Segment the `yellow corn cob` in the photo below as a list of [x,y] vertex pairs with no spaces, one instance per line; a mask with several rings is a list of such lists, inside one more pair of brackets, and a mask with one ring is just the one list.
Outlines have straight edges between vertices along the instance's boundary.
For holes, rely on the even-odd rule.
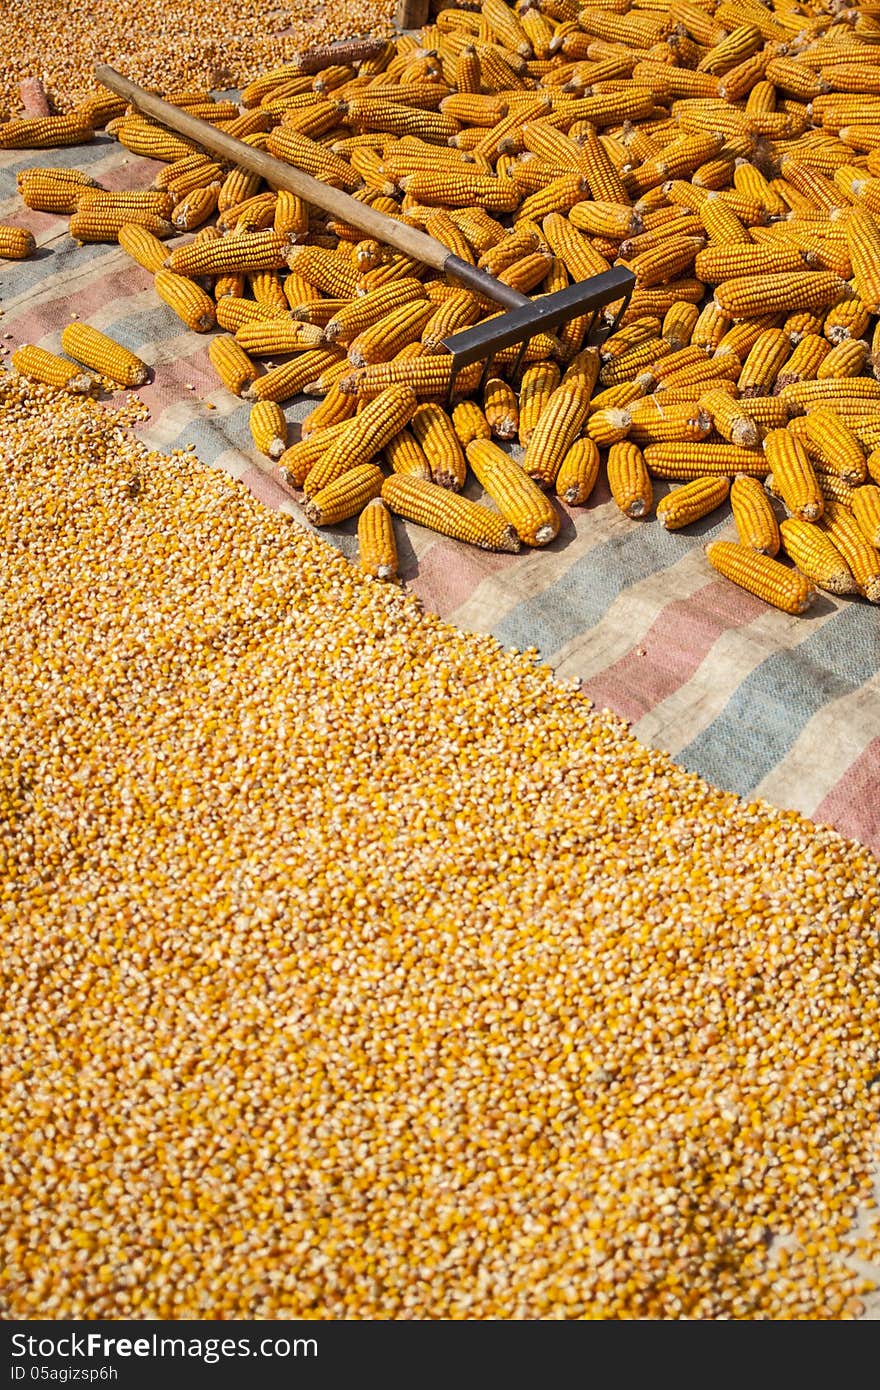
[[[622,327],[603,341],[600,348],[600,358],[603,364],[617,359],[646,342],[661,339],[662,320],[654,316],[643,316]],[[667,345],[671,351],[671,345]]]
[[61,331],[61,349],[76,361],[125,387],[139,387],[145,383],[149,374],[148,366],[131,351],[90,325],[77,321],[69,324]]
[[10,120],[0,125],[0,149],[39,149],[83,144],[93,140],[95,128],[87,121],[87,114],[73,112],[69,114]]
[[242,206],[258,195],[262,185],[262,177],[255,172],[236,167],[228,171],[222,182],[218,198],[218,209],[221,214],[233,208]]
[[463,449],[471,442],[476,439],[491,439],[492,432],[488,421],[482,409],[472,399],[458,403],[451,415],[453,427]]
[[[712,430],[712,419],[708,412],[702,409],[695,400],[667,403],[665,394],[648,396],[631,404],[623,413],[629,420],[627,435],[630,441],[642,447],[659,442],[695,442],[706,438]],[[588,421],[588,434],[602,443],[593,432]]]
[[503,225],[491,216],[481,207],[452,209],[449,214],[452,221],[460,229],[475,253],[481,254],[497,243],[507,234]]
[[831,349],[831,345],[826,338],[816,333],[806,333],[800,338],[790,356],[777,376],[774,387],[777,391],[788,385],[801,381],[815,379],[820,365]]
[[162,269],[168,254],[167,247],[151,232],[144,227],[129,223],[121,226],[117,235],[118,244],[125,250],[128,255],[144,268],[154,273]]
[[425,455],[430,467],[432,480],[442,487],[457,491],[463,486],[466,475],[466,458],[453,424],[447,412],[436,402],[424,402],[415,410],[410,421],[410,429]]
[[193,280],[166,269],[161,269],[154,274],[154,287],[157,294],[178,316],[190,331],[205,332],[212,330],[216,325],[216,311],[214,301]]
[[173,206],[170,217],[173,227],[179,231],[188,231],[193,230],[204,224],[216,209],[219,185],[213,184],[205,187],[194,189]]
[[599,447],[590,439],[584,437],[575,441],[566,452],[557,474],[555,482],[556,495],[568,506],[584,506],[591,494],[598,478],[600,459]]
[[0,259],[18,260],[27,258],[36,251],[36,243],[33,234],[26,229],[12,226],[0,225]]
[[568,214],[570,222],[578,231],[594,236],[600,236],[619,241],[629,236],[638,235],[642,227],[642,219],[635,210],[622,203],[586,199],[577,202],[570,207]]
[[[645,393],[643,386],[638,383],[624,382],[609,387],[595,394],[591,399],[589,406],[590,415],[598,410],[612,409],[625,409],[632,403],[642,398]],[[686,399],[690,399],[690,391]]]
[[516,394],[508,382],[498,377],[490,376],[485,385],[483,395],[483,411],[492,434],[496,438],[506,440],[513,439],[517,434],[519,423],[519,408]]
[[218,230],[225,234],[231,231],[238,233],[274,230],[274,219],[276,204],[276,195],[271,192],[263,192],[220,211],[217,221]]
[[826,313],[823,320],[822,333],[833,345],[846,340],[862,338],[869,329],[872,319],[871,312],[856,293],[853,285],[851,285],[852,292],[851,296],[843,298]]
[[422,329],[434,312],[434,306],[423,297],[403,303],[361,331],[348,345],[347,356],[353,366],[360,368],[371,364],[390,360],[407,345],[419,341]]
[[728,442],[737,446],[747,448],[755,448],[761,443],[761,431],[756,421],[740,403],[723,390],[711,389],[699,395],[699,407],[708,413],[716,431]]
[[266,150],[272,156],[287,162],[321,180],[348,192],[353,192],[361,183],[361,175],[350,164],[304,133],[295,130],[289,125],[282,125],[271,131],[266,142]]
[[276,306],[260,304],[253,300],[229,294],[218,299],[215,308],[218,327],[235,334],[244,324],[255,323],[263,323],[274,320],[290,321],[289,312]]
[[607,361],[599,373],[599,380],[603,386],[611,386],[623,382],[642,381],[648,390],[656,380],[655,370],[660,359],[671,353],[671,346],[660,336],[639,343],[628,351]]
[[526,368],[521,379],[519,399],[518,441],[524,449],[528,444],[536,424],[541,417],[552,394],[560,383],[561,375],[559,366],[554,362],[543,361],[535,363]]
[[692,479],[704,475],[732,477],[738,472],[762,479],[770,470],[770,466],[762,452],[730,444],[673,442],[648,445],[644,451],[645,461],[650,474],[656,477],[674,480]]
[[856,582],[845,560],[826,532],[813,523],[790,517],[780,523],[781,541],[787,554],[801,572],[819,588],[835,594],[845,594],[857,591]]
[[730,486],[728,477],[709,476],[695,478],[661,498],[656,507],[656,517],[666,530],[678,530],[700,519],[720,506],[727,498]]
[[729,495],[734,523],[740,543],[744,546],[770,556],[776,556],[780,548],[779,524],[772,504],[763,485],[757,478],[738,473],[731,484]]
[[826,499],[825,511],[819,524],[839,551],[854,577],[858,591],[872,603],[880,603],[880,551],[868,541],[856,518],[845,506],[834,500]]
[[348,469],[334,480],[309,496],[304,505],[305,516],[316,526],[334,525],[359,514],[368,503],[380,495],[384,479],[383,471],[376,465],[367,461]]
[[660,334],[675,352],[690,345],[691,337],[699,316],[698,306],[685,302],[671,306],[664,317]]
[[19,374],[35,381],[77,394],[87,394],[96,384],[95,379],[88,373],[83,371],[80,365],[32,344],[24,344],[13,352],[10,359],[12,365]]
[[858,295],[870,311],[875,314],[880,312],[880,245],[880,232],[874,219],[870,214],[860,209],[853,209],[847,216],[845,224],[847,245],[851,258],[853,278]]
[[541,248],[541,239],[532,226],[518,227],[479,255],[476,263],[482,269],[486,270],[490,275],[497,276],[522,257]]
[[558,534],[560,523],[559,514],[544,492],[512,458],[491,441],[476,438],[467,447],[467,460],[480,484],[502,514],[513,526],[521,541],[531,546],[547,545]]
[[799,413],[819,405],[831,403],[839,414],[844,402],[858,402],[868,408],[871,402],[880,400],[880,382],[871,378],[857,377],[820,380],[806,380],[787,385],[779,391],[779,395],[789,406],[793,413]]
[[409,429],[402,429],[390,439],[384,447],[385,460],[393,472],[417,477],[432,480],[431,467],[424,451]]
[[782,328],[768,328],[761,333],[748,353],[736,380],[742,398],[769,394],[782,368],[792,352],[792,344],[789,336]]
[[653,498],[652,486],[642,451],[634,443],[623,441],[610,446],[606,464],[608,481],[613,499],[624,515],[634,518],[645,518],[651,510]]
[[[178,202],[195,192],[201,189],[217,185],[219,202],[219,192],[225,176],[223,167],[218,163],[206,160],[182,171],[178,176],[169,178],[160,184],[158,177],[153,186],[166,188]],[[175,165],[166,166],[166,170],[174,170],[179,166]],[[180,161],[181,165],[188,161]]]
[[17,186],[20,192],[25,183],[35,180],[83,190],[101,188],[101,184],[90,175],[78,169],[55,166],[33,165],[19,170],[16,176]]
[[349,419],[356,413],[357,407],[356,398],[340,391],[338,385],[334,385],[317,405],[303,417],[301,424],[301,434],[304,439],[316,431]]
[[[728,379],[736,380],[741,370],[740,360],[730,352],[688,363],[675,370],[668,370],[658,377],[654,368],[655,382],[654,390],[658,393],[663,393],[668,390],[685,387],[697,388],[693,394],[699,394],[705,383]],[[666,364],[661,362],[660,368]]]
[[305,479],[303,486],[307,497],[311,497],[334,482],[350,469],[369,462],[410,420],[417,408],[416,394],[407,386],[395,385],[389,387],[346,422],[339,436],[334,438],[325,452],[316,460]]
[[191,154],[200,152],[195,144],[186,138],[172,133],[161,126],[137,116],[127,116],[112,130],[116,138],[130,152],[170,164]]
[[866,478],[866,466],[864,450],[857,437],[840,418],[832,407],[819,406],[803,417],[804,443],[809,454],[822,465],[825,471],[832,472],[849,484],[861,484]]
[[734,542],[714,541],[705,547],[706,559],[716,571],[757,597],[789,614],[800,614],[808,608],[815,598],[816,588],[812,581],[798,570],[789,568],[776,559]]
[[273,307],[286,312],[289,307],[280,273],[275,270],[255,270],[247,273],[247,280],[248,286],[256,302],[262,306]]
[[715,292],[715,302],[719,309],[734,320],[771,312],[790,311],[801,309],[827,308],[845,294],[846,282],[831,271],[805,271],[772,275],[757,275],[730,279],[718,286]]
[[498,513],[425,479],[395,473],[384,481],[381,495],[390,511],[406,519],[461,541],[467,542],[488,550],[515,552],[521,549],[521,542],[513,526]]
[[424,324],[421,331],[421,339],[426,352],[434,352],[443,351],[444,340],[456,332],[477,322],[482,312],[480,303],[473,294],[465,290],[456,291],[447,299],[435,306],[432,314]]
[[253,387],[253,392],[257,399],[283,402],[306,390],[323,373],[339,364],[339,355],[333,351],[318,348],[301,353],[290,361],[276,366],[258,378]]
[[772,472],[777,489],[790,513],[801,520],[814,521],[822,516],[824,505],[824,499],[818,485],[814,467],[803,445],[786,429],[770,430],[764,438],[764,450],[768,469]]
[[[349,420],[314,432],[309,436],[290,445],[282,452],[278,459],[278,466],[284,472],[286,480],[293,488],[301,489],[304,481],[313,465],[347,426]],[[280,411],[280,404],[268,402],[258,402],[259,406],[272,404]]]
[[25,205],[33,210],[70,215],[75,211],[80,197],[87,189],[100,187],[94,180],[83,174],[82,181],[59,176],[69,171],[35,168],[23,170],[17,177],[18,192]]
[[280,459],[286,448],[287,434],[287,424],[283,411],[277,403],[268,401],[257,401],[252,405],[249,416],[249,426],[254,445],[258,450],[274,460]]
[[388,314],[404,305],[425,299],[425,287],[416,279],[408,277],[394,281],[358,298],[354,298],[328,320],[324,329],[325,340],[329,343],[349,344],[368,328],[384,319]]
[[718,309],[714,302],[710,300],[700,311],[692,332],[689,345],[702,347],[705,351],[710,352],[714,351],[730,327],[732,321]]
[[585,435],[600,447],[606,447],[627,437],[632,423],[632,418],[628,410],[610,407],[591,412],[588,416],[585,427]]
[[81,244],[108,241],[117,241],[121,229],[128,224],[137,224],[158,238],[171,235],[174,229],[170,221],[147,209],[142,210],[132,206],[120,205],[81,207],[71,215],[68,225],[69,234]]
[[876,548],[880,545],[880,487],[872,483],[853,488],[851,498],[851,507],[852,513],[868,544]]
[[698,215],[711,243],[725,247],[733,247],[737,245],[749,246],[750,236],[748,231],[731,207],[717,192],[710,191],[701,201],[698,210]]
[[284,237],[271,228],[260,231],[225,236],[211,241],[194,241],[174,249],[167,258],[166,268],[179,274],[195,276],[277,269],[286,263],[285,259],[289,246]]
[[695,275],[707,282],[717,285],[727,280],[752,274],[774,274],[806,270],[806,264],[799,248],[779,242],[775,244],[745,244],[741,245],[713,244],[698,252],[694,262]]
[[394,580],[398,575],[398,556],[391,512],[378,495],[367,503],[360,513],[357,529],[359,567],[363,573],[380,580]]
[[589,382],[563,380],[550,396],[542,414],[533,427],[525,452],[522,465],[527,473],[545,489],[553,486],[563,459],[586,423],[592,386]]
[[[366,367],[341,379],[339,388],[365,398],[372,398],[391,384],[408,384],[415,390],[420,399],[446,397],[453,386],[453,360],[446,354],[434,354],[407,359],[400,358]],[[475,363],[455,375],[454,392],[456,399],[464,398],[476,389],[482,370],[482,364]]]
[[150,189],[140,190],[126,190],[84,189],[78,201],[77,210],[82,211],[89,209],[131,209],[132,213],[151,212],[165,220],[169,219],[175,200],[167,190]]
[[836,380],[845,377],[852,377],[860,375],[867,359],[869,349],[867,341],[856,339],[847,339],[837,344],[822,361],[816,373],[817,380],[831,379]]
[[290,270],[320,291],[335,298],[354,299],[358,291],[358,276],[348,256],[322,248],[311,246],[294,246],[287,251],[287,262]]
[[209,358],[223,385],[233,394],[248,400],[253,398],[253,384],[260,374],[260,368],[251,359],[234,337],[225,333],[212,338],[208,346]]

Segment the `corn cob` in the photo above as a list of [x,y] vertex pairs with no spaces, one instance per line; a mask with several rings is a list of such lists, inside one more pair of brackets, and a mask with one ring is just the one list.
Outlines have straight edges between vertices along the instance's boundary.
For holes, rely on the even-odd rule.
[[173,163],[191,154],[201,153],[193,142],[170,132],[163,127],[139,117],[132,116],[124,118],[113,130],[116,139],[130,152],[167,163]]
[[854,488],[851,497],[851,507],[852,513],[868,544],[876,548],[880,545],[880,487],[873,484],[866,484]]
[[655,477],[672,480],[688,480],[704,475],[732,477],[738,472],[762,479],[770,470],[770,466],[762,452],[731,444],[673,442],[648,445],[643,452],[649,473]]
[[253,399],[253,384],[260,375],[260,369],[244,350],[236,338],[228,334],[212,337],[208,347],[209,358],[223,385],[233,394],[247,400]]
[[394,473],[383,482],[381,496],[391,512],[413,522],[427,527],[455,539],[473,544],[483,549],[516,553],[521,547],[521,542],[513,526],[498,513],[425,479]]
[[392,515],[380,495],[367,503],[360,513],[357,529],[359,566],[362,572],[376,579],[391,580],[397,578],[398,558]]
[[540,485],[547,488],[553,485],[562,462],[587,420],[592,386],[588,381],[571,381],[567,383],[563,380],[550,396],[542,414],[533,427],[525,452],[522,465],[526,472]]
[[219,184],[212,184],[191,191],[173,206],[170,217],[173,227],[179,231],[188,231],[193,230],[204,224],[216,209]]
[[334,480],[310,495],[304,505],[305,516],[316,526],[334,525],[361,513],[365,506],[380,495],[384,480],[383,472],[376,464],[365,462],[348,469]]
[[457,491],[463,486],[466,475],[466,458],[453,424],[446,411],[438,403],[426,402],[418,406],[410,419],[410,428],[429,463],[432,480],[442,487]]
[[691,337],[700,313],[698,306],[683,301],[670,307],[663,319],[661,335],[674,352],[690,345]]
[[589,413],[585,427],[585,435],[600,447],[606,447],[627,437],[632,423],[632,418],[628,410],[611,407]]
[[580,506],[585,505],[591,494],[598,478],[600,462],[600,454],[597,445],[590,439],[584,437],[575,441],[566,452],[557,474],[555,482],[556,495],[569,506]]
[[13,352],[10,359],[12,367],[21,375],[38,382],[77,394],[87,394],[96,384],[95,379],[88,373],[83,371],[78,363],[72,362],[35,345],[24,344]]
[[535,426],[542,415],[552,393],[560,383],[561,375],[560,368],[556,363],[544,361],[535,363],[525,369],[521,380],[519,395],[518,441],[524,449],[528,444]]
[[475,389],[482,371],[482,364],[476,363],[463,369],[456,375],[453,383],[453,361],[447,354],[434,354],[407,359],[400,358],[366,367],[342,378],[339,383],[341,389],[365,398],[372,398],[391,384],[408,384],[416,391],[420,399],[447,396],[452,389],[457,399],[465,397]]
[[282,235],[270,228],[257,232],[226,236],[210,241],[194,241],[174,249],[167,258],[165,268],[183,275],[195,276],[277,269],[285,264],[288,244]]
[[193,280],[166,269],[161,269],[155,273],[153,282],[156,293],[178,316],[190,331],[206,332],[216,328],[216,312],[214,302]]
[[789,336],[782,328],[769,328],[760,334],[746,357],[736,382],[742,398],[765,395],[771,391],[778,376],[792,352],[792,344]]
[[364,329],[349,342],[347,352],[348,359],[354,367],[363,367],[371,364],[390,360],[407,345],[419,341],[422,329],[434,312],[434,306],[423,297],[403,303]]
[[32,233],[26,229],[12,226],[0,225],[0,259],[18,260],[26,258],[34,254],[36,247],[35,239]]
[[840,553],[853,576],[858,592],[873,603],[880,603],[880,550],[868,543],[858,522],[848,509],[836,501],[828,499],[825,503],[825,511],[819,524]]
[[642,451],[634,443],[623,441],[610,446],[606,464],[608,481],[613,499],[624,515],[634,518],[646,517],[650,511],[653,499],[653,489]]
[[425,299],[425,287],[416,279],[409,277],[394,281],[365,295],[353,299],[329,319],[324,328],[324,336],[328,343],[349,344],[368,328],[384,319],[390,313],[401,306]]
[[148,366],[131,351],[88,324],[73,321],[61,331],[61,348],[71,358],[98,373],[125,387],[139,387],[145,383],[149,374]]
[[403,428],[384,445],[384,459],[393,472],[417,477],[432,481],[432,476],[430,464],[424,451],[409,429]]
[[820,365],[816,374],[817,380],[838,380],[842,378],[859,376],[867,360],[869,348],[867,341],[856,339],[845,339],[832,348]]
[[778,519],[765,489],[757,478],[737,473],[731,483],[729,496],[733,518],[739,541],[744,546],[770,556],[777,556],[781,544]]
[[339,436],[334,438],[325,452],[316,460],[305,479],[303,486],[307,497],[311,497],[334,482],[350,469],[369,462],[412,418],[417,408],[416,394],[407,386],[395,385],[387,388],[344,424]]
[[301,434],[304,439],[316,431],[349,419],[357,412],[357,402],[355,397],[340,391],[338,385],[333,385],[320,402],[304,416],[301,422]]
[[519,465],[491,441],[476,439],[467,446],[467,460],[480,484],[502,514],[514,527],[521,541],[531,546],[547,545],[558,534],[560,523],[559,514],[544,492]]
[[700,408],[708,413],[716,431],[731,444],[746,448],[755,448],[761,443],[761,431],[756,421],[740,403],[723,390],[711,389],[700,395],[699,400]]
[[290,270],[324,294],[341,299],[354,299],[358,292],[358,276],[348,257],[337,252],[313,246],[296,246],[289,249],[286,260]]
[[774,481],[780,495],[790,513],[801,520],[814,521],[822,516],[824,505],[824,499],[819,488],[812,462],[802,444],[786,429],[770,430],[763,441],[768,470],[773,473]]
[[339,363],[339,355],[331,350],[318,348],[302,352],[296,357],[269,370],[255,381],[252,390],[257,399],[283,402],[304,391],[322,374]]
[[816,588],[812,581],[798,570],[789,568],[776,559],[734,542],[714,541],[705,547],[706,558],[711,566],[722,575],[762,600],[792,615],[803,613],[815,599]]
[[483,410],[472,400],[460,402],[454,409],[451,416],[453,427],[461,445],[464,450],[473,439],[490,439],[492,432]]
[[35,118],[10,120],[0,125],[0,149],[39,149],[84,144],[94,139],[94,127],[89,124],[85,114],[73,112],[65,115],[53,115]]
[[791,517],[783,520],[780,526],[781,541],[785,551],[800,571],[818,587],[834,594],[854,593],[857,589],[856,582],[844,559],[825,531],[813,523]]
[[83,211],[87,209],[131,209],[133,216],[132,220],[136,220],[136,215],[141,212],[150,212],[165,220],[169,219],[174,203],[174,197],[166,190],[151,189],[141,190],[127,190],[83,189],[77,202],[77,211]]
[[136,224],[159,238],[171,235],[174,229],[170,221],[149,210],[120,204],[102,206],[80,207],[71,215],[68,225],[69,235],[81,244],[108,241],[117,241],[120,230],[127,225]]
[[831,271],[805,271],[773,275],[759,275],[733,278],[722,283],[715,289],[715,303],[721,311],[735,320],[765,313],[829,307],[845,294],[846,282]]
[[516,394],[510,384],[501,378],[490,376],[485,385],[483,395],[483,411],[492,434],[496,439],[511,440],[517,435],[519,424],[519,408]]
[[[278,459],[278,466],[282,470],[289,485],[298,489],[302,488],[304,481],[315,462],[325,453],[331,442],[338,438],[350,421],[345,421],[315,432],[306,438],[297,441],[284,449]],[[259,405],[276,403],[258,401]]]
[[831,408],[822,406],[811,411],[803,417],[804,435],[803,441],[809,454],[822,465],[825,471],[832,472],[849,484],[861,484],[866,478],[865,452],[857,437]]
[[779,391],[784,387],[799,381],[815,379],[821,363],[831,350],[831,345],[822,335],[814,333],[806,333],[800,339],[776,379],[774,389]]
[[801,413],[822,404],[832,403],[838,414],[845,402],[859,402],[859,408],[868,408],[871,402],[880,400],[880,382],[872,378],[857,377],[820,380],[805,380],[784,386],[779,392],[780,397],[788,404],[793,413]]
[[[622,412],[629,418],[628,439],[642,447],[649,444],[663,442],[696,442],[706,438],[712,431],[712,417],[692,398],[678,402],[668,403],[664,394],[647,396],[634,402]],[[588,420],[588,431],[592,438],[597,438],[590,429]]]
[[255,447],[262,453],[275,460],[279,460],[286,449],[287,439],[287,423],[283,412],[277,403],[268,401],[257,401],[252,405],[249,416],[249,427]]
[[657,518],[666,530],[678,530],[701,518],[719,507],[727,498],[730,486],[728,477],[708,476],[695,478],[661,498],[656,507]]

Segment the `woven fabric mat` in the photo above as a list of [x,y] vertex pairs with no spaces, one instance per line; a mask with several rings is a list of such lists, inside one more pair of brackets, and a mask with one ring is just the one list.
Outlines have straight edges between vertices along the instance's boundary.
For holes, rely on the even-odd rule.
[[[865,601],[821,596],[807,615],[796,618],[779,613],[713,573],[702,552],[707,539],[736,537],[728,513],[671,535],[655,522],[632,522],[620,514],[602,483],[586,508],[566,510],[560,535],[550,547],[513,556],[483,553],[409,524],[399,527],[401,579],[429,608],[463,629],[494,633],[506,646],[533,647],[562,675],[578,678],[589,698],[630,720],[635,735],[718,787],[807,814],[880,852],[880,612]],[[108,188],[147,187],[160,166],[130,154],[105,135],[79,149],[0,153],[0,222],[26,226],[36,234],[38,254],[26,262],[0,262],[0,347],[10,350],[27,341],[58,351],[61,330],[74,314],[108,332],[154,367],[152,381],[138,393],[152,416],[137,432],[151,447],[169,449],[191,444],[204,463],[222,468],[245,483],[265,504],[285,510],[308,528],[295,495],[251,446],[247,406],[220,386],[207,357],[208,336],[189,333],[152,290],[151,276],[113,243],[79,247],[67,234],[67,219],[27,210],[16,195],[16,171],[32,165],[73,165],[88,170]],[[354,521],[321,534],[350,558],[357,552]],[[316,402],[303,400],[284,407],[290,423],[298,421]]]

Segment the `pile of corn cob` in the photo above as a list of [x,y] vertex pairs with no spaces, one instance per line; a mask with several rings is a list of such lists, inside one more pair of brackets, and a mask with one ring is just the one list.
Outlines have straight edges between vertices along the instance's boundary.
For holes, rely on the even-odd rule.
[[[244,140],[416,226],[524,293],[543,294],[625,263],[638,281],[621,326],[599,347],[584,346],[585,318],[533,338],[521,362],[512,348],[494,358],[479,394],[481,363],[458,375],[455,404],[442,338],[497,311],[493,305],[243,171],[227,167],[103,94],[71,116],[0,126],[0,146],[71,141],[102,125],[133,151],[165,162],[153,191],[124,195],[86,187],[73,175],[33,170],[20,179],[27,206],[70,213],[70,232],[81,241],[114,239],[154,275],[155,291],[196,331],[220,330],[210,356],[225,387],[253,403],[253,441],[277,462],[317,526],[359,517],[365,569],[391,576],[397,566],[390,512],[486,548],[513,550],[553,540],[566,505],[586,504],[603,466],[612,496],[624,514],[679,529],[729,501],[738,539],[706,547],[713,567],[788,613],[802,612],[821,588],[880,601],[880,384],[874,375],[880,356],[880,24],[871,9],[729,0],[616,0],[580,10],[574,0],[485,1],[478,11],[444,6],[419,34],[325,49],[266,73],[243,89],[241,106],[201,92],[170,92],[168,98]],[[32,361],[32,347],[12,357],[20,371],[83,383],[79,365]],[[321,398],[290,445],[281,404],[303,393]],[[494,508],[461,493],[470,469]],[[656,478],[682,484],[653,506]],[[169,250],[164,238],[191,229],[195,237]],[[781,525],[769,494],[781,499],[787,516]]]

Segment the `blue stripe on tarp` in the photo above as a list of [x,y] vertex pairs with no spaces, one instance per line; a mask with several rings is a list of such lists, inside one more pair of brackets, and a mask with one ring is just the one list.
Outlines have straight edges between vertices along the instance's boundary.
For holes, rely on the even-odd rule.
[[[627,532],[598,545],[580,559],[548,589],[515,606],[494,629],[494,633],[505,646],[527,647],[537,645],[544,659],[549,660],[571,641],[599,622],[622,591],[676,564],[696,545],[701,546],[729,525],[729,516],[723,512],[715,523],[705,519],[697,535],[666,531],[652,518],[643,523],[633,521]],[[713,577],[707,566],[707,582]]]
[[793,649],[774,652],[742,681],[720,714],[695,739],[676,754],[676,762],[710,782],[746,796],[784,759],[811,718],[830,702],[851,693],[876,676],[880,659],[880,635],[877,609],[862,599],[845,599],[835,615]]
[[76,168],[86,173],[91,166],[107,158],[110,154],[121,152],[123,147],[110,136],[98,135],[93,142],[73,147],[63,147],[35,150],[6,151],[6,155],[15,154],[14,162],[0,166],[0,198],[14,195],[17,190],[17,174],[24,168],[41,167],[61,167]]

